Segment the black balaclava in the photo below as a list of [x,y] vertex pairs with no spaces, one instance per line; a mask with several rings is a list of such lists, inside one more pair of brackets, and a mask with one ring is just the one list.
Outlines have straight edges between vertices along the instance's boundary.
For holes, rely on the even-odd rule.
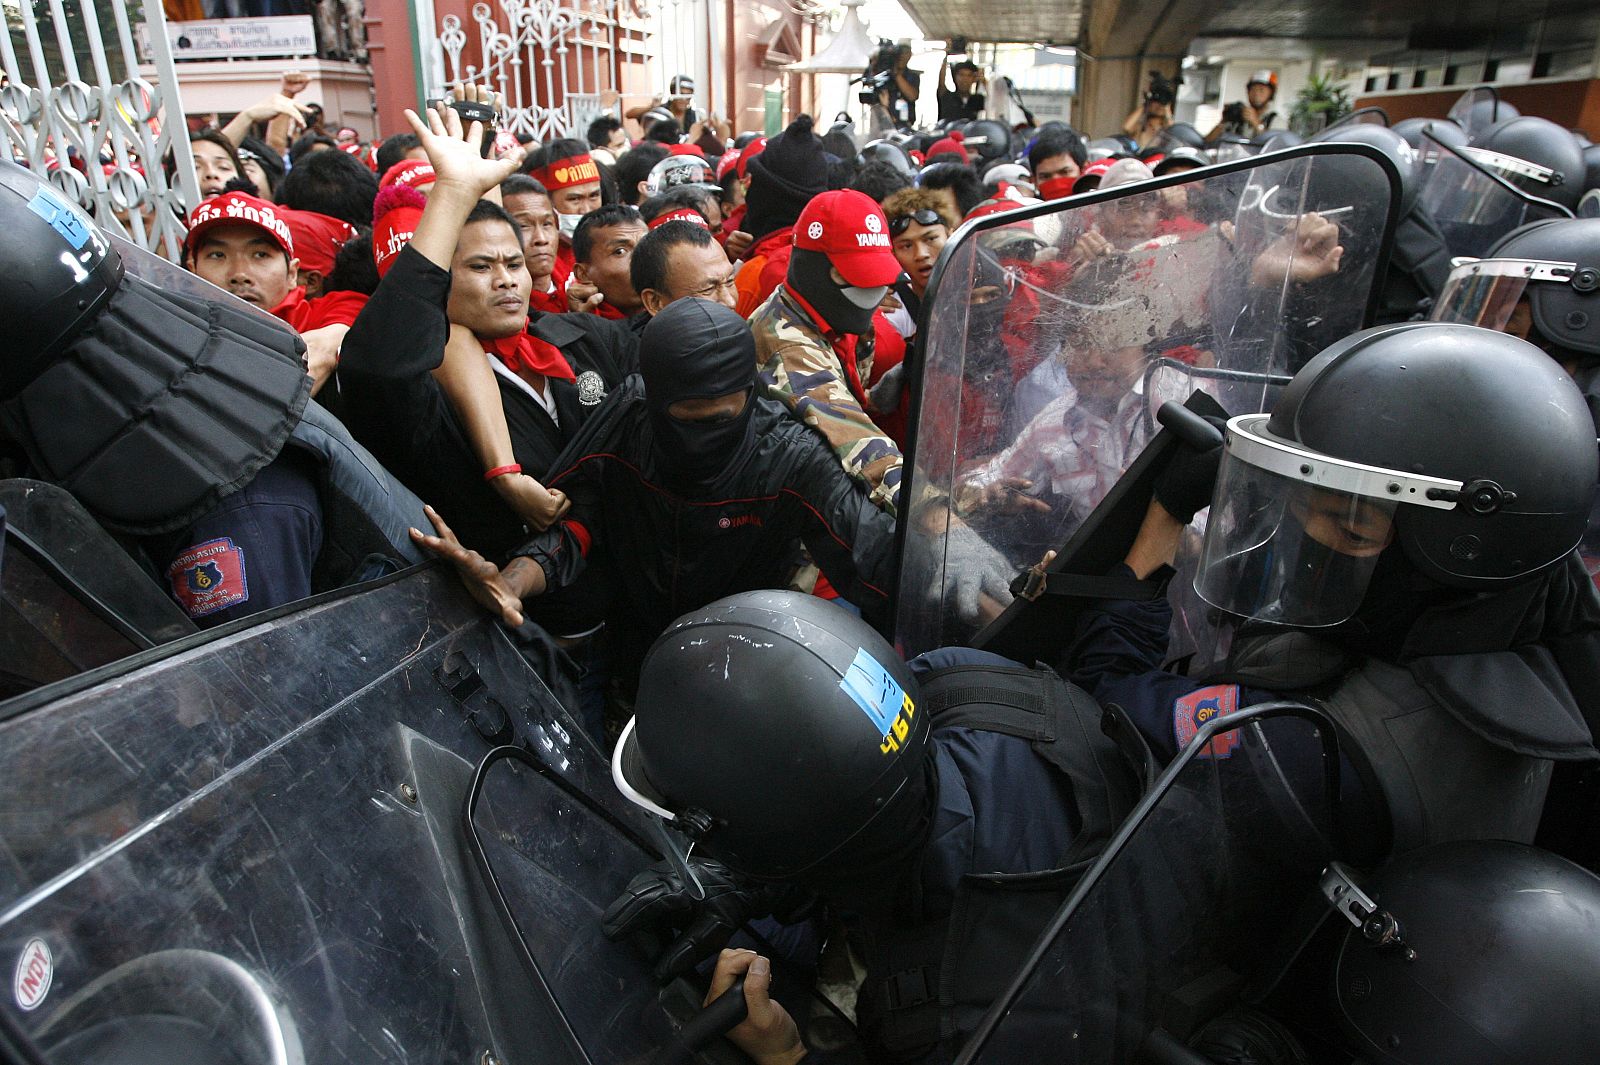
[[769,233],[794,223],[813,197],[828,190],[828,163],[820,138],[815,134],[811,116],[802,114],[781,133],[770,139],[764,150],[752,158],[748,165],[750,184],[746,196],[747,210],[740,228],[758,240]]
[[[651,319],[640,340],[640,361],[654,459],[667,485],[680,489],[708,488],[742,465],[754,445],[756,354],[754,338],[745,320],[723,305],[698,298],[676,300]],[[668,414],[670,404],[686,399],[722,396],[744,390],[747,402],[739,416],[718,423],[688,422]]]
[[[860,335],[871,331],[873,314],[887,288],[868,290],[847,288],[834,282],[831,275],[832,265],[827,255],[819,251],[795,248],[791,255],[785,282],[820,314],[829,330],[835,333]],[[864,306],[851,298],[851,293],[877,293],[877,298]]]

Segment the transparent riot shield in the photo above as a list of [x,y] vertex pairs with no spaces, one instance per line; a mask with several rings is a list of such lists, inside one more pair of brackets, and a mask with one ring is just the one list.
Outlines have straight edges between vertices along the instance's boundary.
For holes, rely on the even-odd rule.
[[1470,139],[1512,113],[1509,108],[1502,110],[1497,93],[1492,87],[1482,86],[1467,90],[1452,106],[1445,117],[1462,129]]
[[[425,567],[150,651],[0,703],[0,960],[18,979],[0,1011],[51,1063],[181,1059],[248,1063],[644,1061],[664,1018],[645,1008],[656,996],[645,959],[598,939],[597,913],[652,856],[637,847],[637,814],[611,787],[607,763],[558,703],[564,659],[546,640],[522,641],[482,615],[447,568]],[[515,855],[500,883],[542,936],[524,947],[505,927],[491,886],[472,857],[463,815],[477,766],[493,747],[517,744],[542,771],[500,781],[486,798],[492,849]]]
[[[948,243],[925,302],[923,370],[914,418],[896,607],[896,636],[907,655],[952,643],[965,643],[1009,606],[1010,594],[977,574],[1020,571],[1064,544],[1081,527],[1155,435],[1155,414],[1163,404],[1204,390],[1230,415],[1265,410],[1283,380],[1323,347],[1364,325],[1387,254],[1399,181],[1390,163],[1365,145],[1319,144],[974,220]],[[1039,241],[997,243],[996,231],[1030,225]],[[1006,257],[1009,247],[1026,247],[1029,258]]]
[[1307,900],[1315,900],[1320,870],[1339,857],[1339,757],[1331,726],[1317,711],[1277,702],[1207,720],[1048,920],[1007,986],[978,1019],[960,1025],[972,1035],[955,1059],[958,1064],[1049,1061],[1063,1065],[1121,1065],[1143,1060],[1184,1061],[1179,1057],[1141,1058],[1143,1049],[1169,1040],[1183,1044],[1208,1022],[1252,998],[1286,963],[1284,944],[1298,940]]
[[1573,217],[1570,209],[1531,194],[1477,162],[1461,149],[1443,142],[1431,127],[1423,131],[1418,172],[1424,176],[1417,204],[1435,220],[1445,237],[1448,250],[1455,257],[1484,257],[1500,238],[1523,224],[1544,219]]

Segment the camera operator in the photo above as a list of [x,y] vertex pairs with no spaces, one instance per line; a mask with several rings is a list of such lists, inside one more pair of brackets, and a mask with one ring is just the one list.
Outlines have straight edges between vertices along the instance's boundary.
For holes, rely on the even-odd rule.
[[[985,76],[976,64],[965,59],[950,66],[950,55],[965,55],[967,51],[966,38],[955,38],[949,42],[946,57],[942,60],[939,74],[937,96],[939,122],[960,122],[976,120],[982,115],[986,101],[984,90],[986,86]],[[947,70],[954,83],[954,89],[947,87]]]
[[1205,137],[1207,143],[1215,143],[1224,133],[1248,139],[1270,129],[1276,117],[1276,112],[1267,111],[1276,95],[1277,77],[1272,70],[1261,70],[1252,74],[1246,85],[1247,101],[1230,103],[1224,107],[1221,121]]
[[861,94],[862,101],[884,109],[895,126],[904,130],[916,126],[916,103],[920,95],[920,73],[907,68],[913,51],[908,43],[895,44],[885,42],[880,48],[862,77],[863,90]]
[[1157,71],[1149,71],[1150,83],[1141,105],[1130,114],[1123,124],[1123,131],[1136,141],[1138,148],[1143,149],[1154,143],[1173,122],[1173,107],[1181,78],[1169,79]]

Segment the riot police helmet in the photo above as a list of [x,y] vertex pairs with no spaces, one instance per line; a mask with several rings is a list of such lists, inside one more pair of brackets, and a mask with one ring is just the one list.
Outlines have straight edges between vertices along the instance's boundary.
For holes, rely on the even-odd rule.
[[7,356],[0,364],[0,399],[10,398],[32,381],[106,305],[122,280],[124,268],[120,254],[89,219],[67,196],[29,171],[8,162],[0,166],[0,223],[7,235],[0,257],[8,281],[0,293],[0,309],[10,337]]
[[814,596],[784,591],[753,591],[727,597],[680,617],[650,648],[641,667],[635,716],[625,728],[612,757],[613,780],[627,798],[696,840],[696,847],[750,876],[794,880],[845,863],[858,869],[896,851],[926,823],[932,762],[927,757],[928,722],[911,672],[887,641],[861,619]]
[[1583,186],[1586,193],[1600,188],[1600,144],[1590,144],[1582,147],[1582,155],[1584,163],[1584,175]]
[[1600,463],[1590,414],[1573,379],[1537,347],[1509,335],[1463,324],[1408,323],[1361,330],[1329,346],[1295,375],[1270,413],[1231,418],[1195,588],[1212,605],[1247,618],[1296,627],[1333,626],[1352,617],[1362,602],[1381,555],[1396,545],[1415,572],[1438,585],[1482,592],[1501,589],[1557,564],[1576,547],[1586,527]]
[[1263,153],[1283,150],[1304,144],[1306,139],[1294,130],[1266,130],[1253,136],[1249,143]]
[[286,324],[142,249],[101,231],[80,207],[42,178],[8,161],[0,161],[0,271],[7,277],[5,318],[14,340],[0,364],[0,427],[24,450],[36,476],[68,490],[110,529],[140,536],[182,528],[247,482],[276,455],[304,411],[312,387],[303,362],[304,343]]
[[1002,158],[1009,158],[1011,154],[1011,132],[1003,123],[990,119],[979,119],[968,123],[962,128],[963,146],[984,162]]
[[[1418,150],[1423,146],[1423,131],[1432,128],[1437,132],[1438,128],[1447,124],[1444,120],[1420,117],[1403,119],[1389,127],[1413,148]],[[1459,127],[1455,127],[1459,134]]]
[[1204,137],[1191,123],[1177,122],[1167,127],[1157,143],[1166,148],[1186,147],[1196,149],[1202,149],[1206,146]]
[[1311,138],[1313,142],[1330,143],[1361,143],[1375,147],[1391,160],[1400,176],[1401,183],[1400,216],[1405,217],[1414,207],[1419,190],[1416,172],[1416,153],[1403,137],[1387,126],[1372,122],[1352,122],[1331,127],[1320,132]]
[[[1483,259],[1461,261],[1455,268],[1432,313],[1434,321],[1466,323],[1522,335],[1560,359],[1600,356],[1600,218],[1546,219],[1518,228],[1500,240]],[[1526,299],[1526,319],[1518,317],[1518,308]]]
[[917,169],[904,148],[897,144],[881,139],[870,142],[862,148],[859,154],[859,162],[863,166],[876,162],[887,164],[908,179],[914,179]]
[[1362,1061],[1380,1065],[1488,1065],[1514,1061],[1566,1065],[1592,1062],[1600,1039],[1600,943],[1600,877],[1552,853],[1518,843],[1485,840],[1442,843],[1398,856],[1357,892],[1364,896],[1346,911],[1359,927],[1348,930],[1336,957],[1335,990],[1337,1017]]
[[1475,162],[1532,195],[1560,204],[1570,209],[1575,207],[1582,195],[1585,170],[1582,149],[1568,130],[1548,120],[1533,116],[1521,116],[1495,123],[1473,137],[1462,151]]

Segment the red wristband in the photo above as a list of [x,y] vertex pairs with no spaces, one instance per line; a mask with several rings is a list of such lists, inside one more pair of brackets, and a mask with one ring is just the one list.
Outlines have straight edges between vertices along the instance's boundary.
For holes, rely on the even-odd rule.
[[519,474],[523,471],[521,465],[514,463],[493,468],[485,472],[484,477],[485,481],[491,481],[498,477],[511,474]]

